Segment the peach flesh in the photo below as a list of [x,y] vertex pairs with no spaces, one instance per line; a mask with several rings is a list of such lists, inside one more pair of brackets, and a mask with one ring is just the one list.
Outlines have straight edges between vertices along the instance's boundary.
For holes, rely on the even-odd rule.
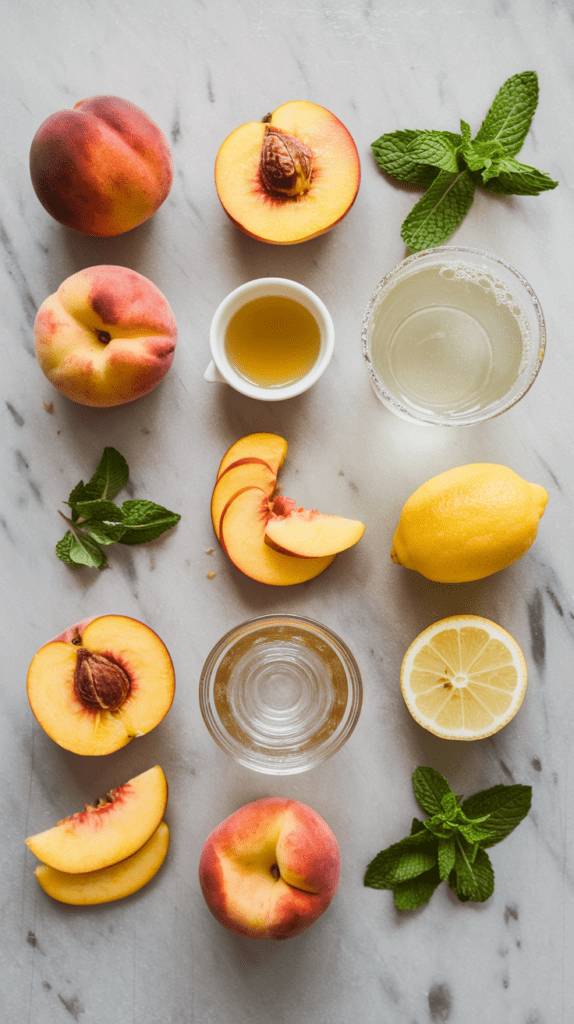
[[240,490],[245,486],[259,486],[270,496],[275,488],[276,476],[267,464],[261,461],[244,461],[233,464],[218,478],[212,495],[211,510],[212,522],[216,536],[220,539],[220,522],[222,513],[229,500]]
[[[175,680],[171,658],[161,639],[148,627],[134,619],[111,615],[85,620],[68,629],[40,649],[32,660],[28,674],[27,688],[31,708],[38,722],[51,738],[61,746],[75,753],[87,755],[103,755],[121,748],[135,737],[143,735],[159,724],[171,706],[175,690]],[[129,680],[129,691],[120,706],[107,708],[93,701],[87,706],[76,686],[76,672],[80,648],[108,657],[125,672]]]
[[153,878],[163,863],[167,854],[169,843],[169,829],[163,821],[143,846],[133,854],[119,863],[94,871],[73,874],[60,871],[45,864],[38,865],[35,870],[36,877],[43,890],[54,899],[67,904],[76,905],[93,905],[125,898],[139,890]]
[[302,508],[294,508],[290,511],[271,515],[265,529],[265,542],[269,544],[276,550],[286,554],[303,558],[333,555],[353,546],[363,536],[365,525],[357,521]]
[[[345,126],[326,108],[306,101],[295,101],[284,104],[260,122],[248,122],[231,133],[220,147],[215,166],[215,181],[220,201],[231,220],[249,236],[277,244],[291,244],[307,240],[328,231],[346,215],[356,198],[360,181],[360,163],[355,143]],[[269,126],[297,140],[312,154],[312,167],[309,184],[302,193],[291,196],[270,193],[261,178],[261,156]]]
[[265,529],[269,513],[269,498],[265,491],[258,487],[246,487],[232,498],[223,510],[220,521],[220,541],[231,561],[246,575],[260,582],[280,586],[302,583],[318,575],[331,564],[334,556],[322,558],[300,558],[275,552],[264,540]]
[[281,437],[274,434],[261,432],[248,435],[241,438],[228,449],[220,463],[217,475],[217,479],[232,465],[238,462],[250,461],[254,459],[262,460],[277,475],[284,461],[287,450],[287,442]]
[[141,848],[158,827],[163,817],[167,801],[167,785],[164,773],[158,765],[113,790],[95,806],[86,804],[84,810],[65,818],[52,828],[26,839],[26,844],[41,861],[58,870],[68,873],[82,873],[101,869],[123,860]]

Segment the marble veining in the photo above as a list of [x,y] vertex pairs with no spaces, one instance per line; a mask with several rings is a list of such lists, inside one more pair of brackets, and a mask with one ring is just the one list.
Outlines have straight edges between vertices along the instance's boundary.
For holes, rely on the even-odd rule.
[[[311,0],[291,7],[278,0],[183,0],[40,4],[24,0],[4,11],[0,243],[2,366],[0,377],[0,528],[2,631],[0,738],[3,902],[0,947],[0,1019],[7,1024],[345,1024],[573,1024],[572,742],[574,638],[572,314],[574,115],[574,11],[570,0],[515,0],[430,4],[424,0]],[[521,270],[540,298],[549,334],[544,365],[530,393],[510,412],[478,428],[428,429],[401,422],[376,401],[362,363],[359,328],[369,297],[384,274],[406,255],[399,228],[419,193],[389,182],[373,162],[369,144],[384,132],[415,126],[455,131],[462,116],[476,131],[503,80],[527,68],[538,71],[541,101],[519,159],[543,169],[561,184],[538,198],[477,195],[453,242],[494,252]],[[356,656],[365,684],[363,713],[347,745],[326,764],[292,779],[265,777],[236,766],[213,743],[198,712],[198,678],[207,653],[224,632],[253,615],[278,611],[309,615],[338,632]],[[207,912],[196,880],[199,855],[208,831],[241,805],[266,794],[292,796],[314,806],[338,835],[343,861],[340,890],[325,916],[305,934],[287,943],[254,943],[228,934]],[[219,144],[235,128],[299,97],[325,105],[347,125],[360,151],[363,183],[353,210],[332,232],[299,246],[270,246],[242,235],[226,218],[215,192],[212,169]],[[26,671],[36,649],[74,621],[112,611],[148,622],[167,643],[177,671],[174,707],[158,729],[106,758],[82,758],[57,747],[34,721],[26,697]],[[156,391],[130,406],[95,411],[68,403],[43,377],[34,358],[32,331],[37,308],[68,275],[101,262],[128,266],[151,278],[168,298],[179,326],[174,366]],[[122,237],[91,240],[60,227],[41,207],[29,182],[28,155],[33,134],[47,116],[88,96],[106,92],[130,99],[149,113],[171,141],[176,170],[170,196],[152,220]],[[534,547],[514,566],[477,583],[441,587],[392,564],[388,554],[402,504],[422,481],[447,468],[473,461],[501,462],[548,489],[549,501]],[[264,587],[237,573],[213,537],[208,507],[217,464],[232,441],[257,429],[280,433],[290,445],[281,477],[285,492],[305,505],[364,520],[366,536],[316,580],[293,588]],[[418,810],[409,779],[417,764],[433,765],[465,796],[500,782],[532,785],[533,809],[513,835],[490,851],[497,884],[486,904],[461,904],[444,885],[420,911],[396,912],[391,894],[364,888],[363,871],[376,852],[402,836]],[[54,904],[38,887],[24,839],[158,762],[169,782],[170,854],[160,873],[146,888],[121,903],[81,909]],[[471,744],[442,742],[413,723],[399,694],[399,666],[409,644],[426,625],[458,611],[485,615],[507,628],[523,649],[530,673],[526,699],[516,718],[496,736]],[[310,392],[284,403],[259,403],[204,380],[211,315],[231,288],[260,276],[285,276],[305,283],[325,301],[335,321],[336,347],[330,367]],[[89,478],[106,444],[124,453],[132,473],[125,497],[148,496],[183,514],[178,527],[147,547],[109,549],[109,570],[73,570],[56,559],[53,548],[64,532],[59,510],[77,480]]]

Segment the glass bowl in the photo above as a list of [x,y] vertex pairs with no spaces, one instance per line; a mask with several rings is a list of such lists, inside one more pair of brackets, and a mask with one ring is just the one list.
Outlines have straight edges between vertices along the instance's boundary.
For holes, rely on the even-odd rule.
[[224,635],[208,655],[202,670],[199,687],[200,708],[209,732],[221,748],[238,763],[259,772],[276,775],[303,772],[321,763],[341,748],[355,727],[362,706],[362,683],[357,663],[345,643],[327,627],[306,617],[271,614],[246,621]]
[[539,300],[526,279],[505,260],[476,248],[446,246],[415,253],[401,262],[383,278],[372,295],[364,315],[362,327],[362,350],[371,385],[380,401],[397,416],[418,424],[455,426],[481,423],[510,409],[527,393],[537,376],[545,353],[546,328]]

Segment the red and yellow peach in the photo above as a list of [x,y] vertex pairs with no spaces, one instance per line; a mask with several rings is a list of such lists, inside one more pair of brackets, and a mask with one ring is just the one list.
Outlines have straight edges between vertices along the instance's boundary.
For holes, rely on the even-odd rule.
[[173,361],[177,337],[177,327],[169,304],[159,289],[146,277],[125,267],[102,265],[84,269],[66,279],[55,292],[44,301],[37,313],[34,329],[35,350],[41,369],[53,385],[67,397],[81,404],[98,407],[114,406],[131,401],[148,393],[163,379]]
[[335,836],[327,824],[312,808],[295,800],[271,797],[255,801],[239,809],[219,825],[208,837],[202,851],[199,868],[200,885],[208,907],[219,922],[236,934],[252,938],[281,940],[297,936],[309,927],[325,912],[337,890],[340,871],[340,852]]
[[117,97],[104,95],[78,101],[72,110],[63,110],[53,114],[38,129],[31,146],[30,169],[33,187],[44,208],[59,222],[82,233],[98,237],[114,236],[132,229],[152,216],[167,197],[173,180],[173,159],[167,139],[150,117],[133,103]]

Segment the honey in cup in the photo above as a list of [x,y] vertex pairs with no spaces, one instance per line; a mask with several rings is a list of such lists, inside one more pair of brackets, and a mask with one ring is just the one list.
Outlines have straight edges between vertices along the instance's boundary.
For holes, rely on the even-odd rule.
[[291,297],[279,295],[264,295],[247,302],[234,313],[230,320],[225,333],[225,355],[237,374],[245,380],[261,388],[283,388],[305,377],[313,367],[319,356],[321,341],[320,328],[312,313],[303,305]]

